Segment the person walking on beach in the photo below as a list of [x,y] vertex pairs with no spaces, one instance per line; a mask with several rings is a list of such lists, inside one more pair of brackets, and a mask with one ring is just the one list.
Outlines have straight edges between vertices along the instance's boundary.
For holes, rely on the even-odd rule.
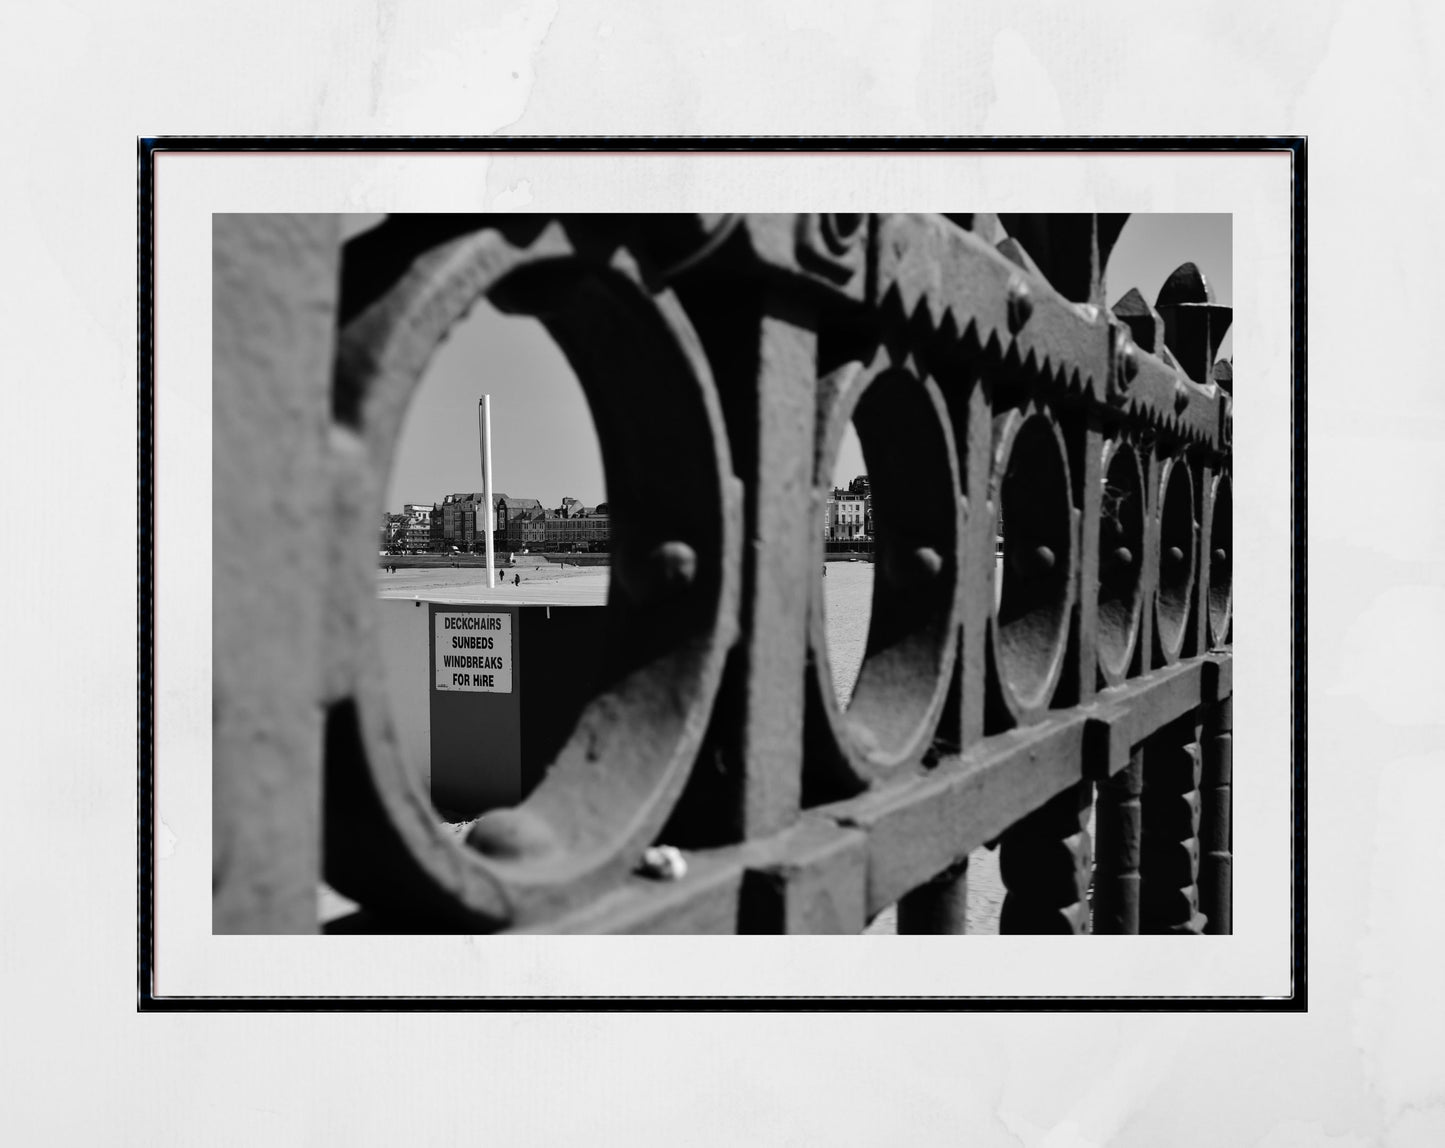
[[514,586],[519,587],[521,579],[519,573],[514,575]]

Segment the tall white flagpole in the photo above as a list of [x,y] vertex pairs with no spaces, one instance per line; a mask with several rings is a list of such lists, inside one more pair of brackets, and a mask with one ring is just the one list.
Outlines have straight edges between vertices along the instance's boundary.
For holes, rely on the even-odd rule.
[[485,549],[487,573],[487,585],[489,589],[495,589],[494,544],[494,505],[492,491],[490,395],[483,395],[479,402],[479,434],[480,440],[484,499],[486,507]]

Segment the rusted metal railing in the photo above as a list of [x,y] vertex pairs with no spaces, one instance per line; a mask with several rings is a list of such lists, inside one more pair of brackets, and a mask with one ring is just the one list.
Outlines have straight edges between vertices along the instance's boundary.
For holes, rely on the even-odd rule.
[[[1135,291],[1106,311],[1102,267],[1125,216],[398,216],[343,245],[333,216],[215,217],[214,929],[221,932],[315,932],[320,880],[361,904],[351,929],[431,931],[851,932],[896,902],[902,931],[961,932],[969,851],[998,840],[1006,895],[1000,927],[1011,932],[1221,932],[1230,926],[1231,377],[1212,368],[1229,319],[1191,265],[1178,270],[1151,309]],[[572,361],[592,411],[604,462],[614,545],[604,679],[539,787],[520,807],[484,814],[462,840],[444,828],[401,757],[375,625],[375,526],[403,417],[428,361],[449,331],[479,298],[541,320]],[[822,606],[820,514],[848,422],[864,445],[878,526],[871,626],[858,683],[846,707],[834,697]],[[661,840],[684,850],[686,875],[663,881],[637,872],[645,849]],[[995,593],[998,516],[1008,523]]]

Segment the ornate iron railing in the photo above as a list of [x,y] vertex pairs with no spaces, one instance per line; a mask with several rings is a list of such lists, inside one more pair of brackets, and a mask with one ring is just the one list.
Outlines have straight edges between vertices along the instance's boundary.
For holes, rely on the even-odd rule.
[[[364,907],[345,927],[373,931],[855,932],[894,902],[901,932],[962,932],[969,851],[1000,843],[1004,932],[1228,932],[1230,927],[1231,379],[1212,362],[1229,321],[1191,265],[1176,272],[1152,309],[1134,292],[1106,312],[1101,269],[1125,216],[794,216],[397,216],[343,245],[332,216],[216,216],[214,239],[214,928],[221,932],[316,931],[320,879]],[[537,316],[568,355],[585,390],[601,445],[614,539],[603,681],[541,784],[520,807],[484,814],[462,840],[445,829],[401,758],[375,628],[375,525],[404,413],[430,356],[482,296],[504,310]],[[878,525],[871,627],[857,686],[846,708],[833,695],[822,603],[820,511],[848,421],[864,445]],[[637,872],[645,849],[661,839],[684,850],[686,874],[670,881]],[[998,515],[1008,523],[1000,575],[995,569]],[[1097,809],[1097,855],[1085,826]]]

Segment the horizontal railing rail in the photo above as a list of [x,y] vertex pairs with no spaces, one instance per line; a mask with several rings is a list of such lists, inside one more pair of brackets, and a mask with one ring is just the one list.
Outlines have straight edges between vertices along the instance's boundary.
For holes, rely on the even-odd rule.
[[[1191,264],[1173,274],[1152,307],[1133,291],[1108,310],[1102,272],[1123,215],[801,215],[675,216],[396,216],[343,244],[334,216],[214,217],[214,928],[219,932],[317,932],[321,880],[362,907],[329,932],[857,932],[895,903],[900,932],[965,932],[968,855],[985,844],[999,848],[1003,932],[1229,932],[1231,895],[1232,365],[1214,363],[1230,317]],[[539,785],[518,807],[485,812],[460,836],[443,825],[401,749],[376,620],[377,524],[405,413],[429,361],[449,332],[479,300],[541,321],[572,363],[594,417],[606,479],[612,549],[606,645],[597,686]],[[823,593],[829,554],[847,547],[823,535],[835,461],[850,424],[868,461],[873,602],[858,681],[845,703],[834,693]],[[656,864],[649,849],[665,842],[685,864]]]

